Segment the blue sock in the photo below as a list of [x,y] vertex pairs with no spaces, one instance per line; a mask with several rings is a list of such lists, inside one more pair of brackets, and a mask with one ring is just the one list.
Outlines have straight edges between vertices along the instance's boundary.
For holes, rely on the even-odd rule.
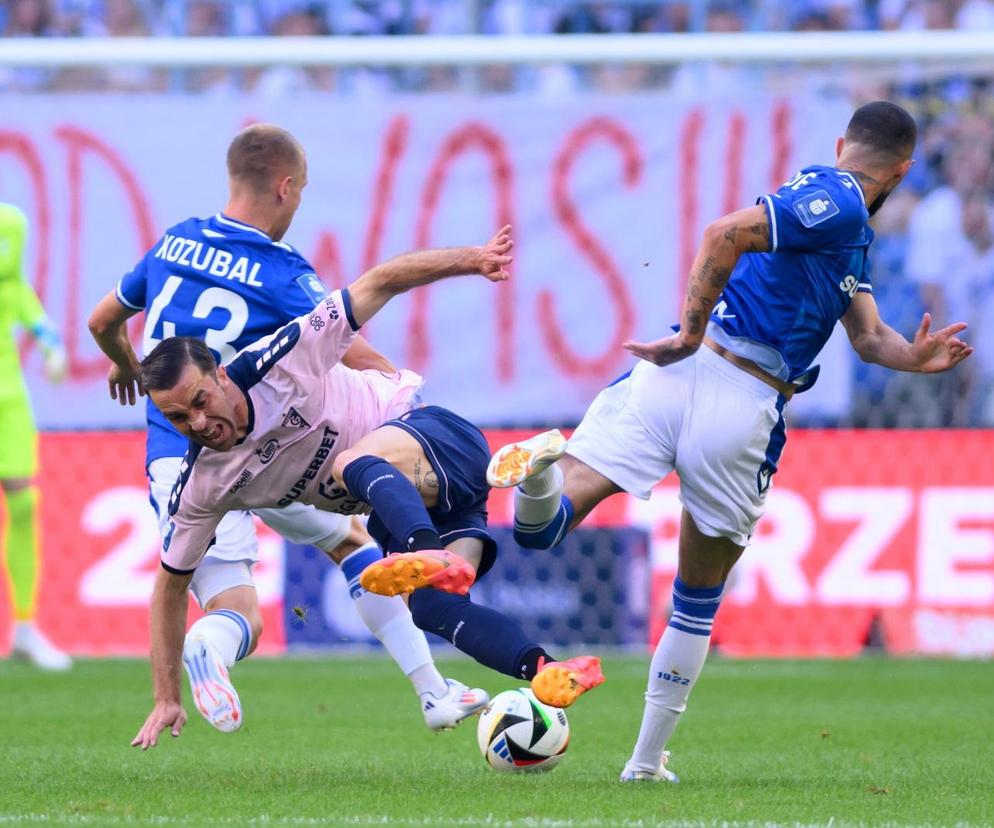
[[517,544],[524,548],[545,550],[553,548],[559,544],[567,534],[574,515],[574,506],[564,493],[561,497],[559,508],[552,520],[547,523],[538,525],[521,523],[515,518],[513,528],[513,536]]
[[395,467],[378,457],[366,455],[351,461],[343,470],[343,480],[349,492],[369,504],[392,537],[403,541],[409,551],[424,549],[442,549],[441,541],[418,491]]
[[503,614],[471,602],[468,596],[456,595],[425,587],[410,594],[409,605],[415,624],[424,631],[437,634],[483,665],[514,678],[529,680],[534,676],[540,659],[547,661],[555,660],[538,645],[529,639],[518,624]]
[[714,618],[720,604],[724,583],[716,587],[704,588],[687,587],[678,576],[673,583],[673,610],[668,626],[697,636],[710,636]]

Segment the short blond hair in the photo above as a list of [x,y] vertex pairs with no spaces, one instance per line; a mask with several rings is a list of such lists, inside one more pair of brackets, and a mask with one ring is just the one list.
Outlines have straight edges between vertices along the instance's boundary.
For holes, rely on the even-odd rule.
[[271,124],[255,124],[241,131],[232,141],[227,152],[227,170],[230,178],[248,185],[258,191],[266,189],[274,176],[294,172],[303,161],[305,156],[302,146],[288,131]]

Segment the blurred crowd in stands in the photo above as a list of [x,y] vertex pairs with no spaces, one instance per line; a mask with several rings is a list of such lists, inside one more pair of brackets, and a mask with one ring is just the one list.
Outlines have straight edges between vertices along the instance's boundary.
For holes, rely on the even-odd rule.
[[991,0],[655,0],[602,0],[595,2],[576,0],[8,0],[0,5],[0,25],[6,36],[283,35],[287,34],[344,35],[457,34],[540,34],[650,32],[822,30],[993,28],[994,4]]
[[[886,320],[910,337],[927,307],[938,325],[961,319],[971,323],[967,337],[976,347],[975,356],[954,373],[937,377],[899,375],[858,363],[848,414],[825,419],[824,425],[887,426],[994,426],[994,62],[926,70],[910,64],[880,68],[836,66],[797,73],[719,64],[688,64],[673,68],[640,66],[526,67],[494,66],[475,71],[443,66],[415,69],[273,67],[253,70],[195,69],[170,71],[122,67],[99,69],[0,68],[0,90],[22,92],[94,90],[187,92],[213,94],[248,91],[265,95],[288,95],[305,89],[366,95],[403,91],[424,93],[459,90],[490,95],[525,90],[536,94],[609,93],[664,89],[689,96],[717,88],[730,95],[800,83],[815,94],[839,93],[855,98],[886,97],[900,101],[918,115],[922,132],[913,173],[874,221],[879,235],[872,251],[876,296]],[[994,0],[688,0],[579,2],[575,0],[7,0],[0,4],[0,29],[6,37],[317,36],[685,32],[989,29],[994,42]]]
[[[1,0],[0,31],[7,37],[152,37],[440,35],[535,35],[562,34],[885,30],[994,29],[994,0],[655,0],[602,0],[596,3],[579,0]],[[18,69],[0,71],[0,89],[26,91],[110,89],[121,91],[177,90],[216,93],[252,91],[276,96],[307,90],[368,94],[408,91],[424,92],[462,90],[492,93],[526,90],[553,95],[592,91],[610,93],[663,88],[691,94],[703,84],[726,89],[780,87],[797,82],[790,74],[712,64],[697,64],[671,68],[645,65],[512,67],[504,64],[463,71],[444,66],[410,69],[272,67],[267,69],[157,71],[149,69],[68,70]],[[830,70],[817,82],[823,87],[846,81]]]

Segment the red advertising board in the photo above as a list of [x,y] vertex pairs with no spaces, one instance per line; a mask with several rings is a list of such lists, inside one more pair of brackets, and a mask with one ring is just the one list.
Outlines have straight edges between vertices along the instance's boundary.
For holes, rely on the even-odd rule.
[[[735,572],[716,622],[715,637],[726,653],[742,655],[847,655],[859,652],[874,622],[892,651],[974,655],[994,655],[994,442],[994,431],[793,431],[769,495],[767,513]],[[159,539],[142,472],[143,434],[136,432],[47,433],[42,440],[43,579],[39,598],[41,623],[59,645],[80,654],[143,654],[147,640],[147,601],[157,564]],[[648,503],[624,495],[609,499],[588,518],[594,525],[643,527],[652,539],[652,604],[650,640],[660,634],[675,568],[680,507],[676,478],[661,483]],[[273,652],[282,649],[282,547],[278,538],[265,530],[260,534],[263,559],[257,572],[267,623],[264,649]],[[495,490],[490,503],[493,524],[510,523],[510,493]],[[0,617],[9,617],[9,601],[5,584],[0,590]],[[511,432],[488,433],[494,445],[513,437]],[[7,647],[8,627],[0,624],[0,649]]]

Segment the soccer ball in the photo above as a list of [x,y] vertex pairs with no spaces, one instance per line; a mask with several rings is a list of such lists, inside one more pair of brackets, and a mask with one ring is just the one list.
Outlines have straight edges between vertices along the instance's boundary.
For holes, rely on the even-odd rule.
[[502,692],[495,696],[479,718],[477,735],[481,752],[490,766],[497,771],[549,771],[559,763],[568,746],[570,731],[565,712],[561,709],[548,706],[538,701],[530,689],[521,688]]

